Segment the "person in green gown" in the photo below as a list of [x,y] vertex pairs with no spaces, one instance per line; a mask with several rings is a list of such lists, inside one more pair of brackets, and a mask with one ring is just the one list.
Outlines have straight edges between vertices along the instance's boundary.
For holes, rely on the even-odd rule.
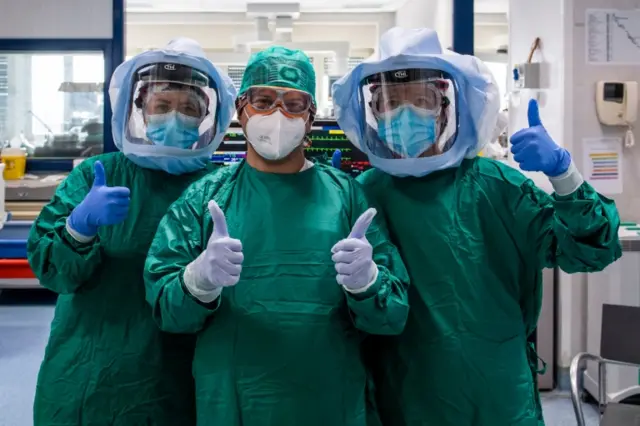
[[35,221],[28,239],[28,259],[42,286],[59,294],[49,340],[38,378],[34,407],[34,426],[187,426],[195,424],[194,384],[190,373],[195,341],[192,336],[162,333],[154,322],[151,310],[145,299],[143,276],[144,263],[158,224],[170,206],[191,183],[213,170],[211,155],[220,143],[233,116],[236,92],[230,79],[209,61],[198,44],[190,39],[175,39],[163,49],[145,52],[119,65],[111,81],[110,98],[113,109],[113,137],[119,152],[98,155],[85,160],[72,170]]
[[365,426],[367,421],[367,373],[363,365],[361,344],[368,334],[396,335],[403,330],[408,312],[406,297],[408,277],[398,253],[355,180],[332,166],[306,160],[303,152],[315,113],[315,73],[308,57],[300,51],[275,46],[254,55],[248,63],[236,104],[239,119],[248,142],[246,161],[211,174],[192,185],[170,209],[159,226],[145,266],[147,297],[159,326],[165,331],[198,334],[193,369],[196,385],[197,419],[198,426]]
[[514,167],[476,155],[495,133],[500,100],[495,81],[484,64],[475,57],[444,52],[433,30],[393,28],[382,36],[379,55],[361,63],[332,87],[338,123],[353,143],[367,154],[373,168],[357,177],[388,222],[389,232],[407,266],[412,285],[408,290],[411,309],[404,333],[400,336],[372,338],[368,353],[376,391],[376,401],[384,426],[536,426],[544,424],[536,384],[537,356],[527,340],[535,330],[541,306],[543,268],[559,268],[568,273],[600,271],[622,255],[618,237],[619,219],[614,202],[597,193],[581,176],[567,151],[554,142],[541,123],[536,100],[529,103],[529,127],[516,133],[511,139],[514,158],[522,170],[542,172],[549,178],[556,192],[548,196]]

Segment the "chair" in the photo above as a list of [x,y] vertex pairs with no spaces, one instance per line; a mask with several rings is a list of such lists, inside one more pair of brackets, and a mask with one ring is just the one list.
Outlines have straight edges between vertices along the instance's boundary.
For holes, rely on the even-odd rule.
[[598,398],[601,417],[600,426],[640,426],[640,406],[617,403],[607,403],[606,380],[606,365],[612,365],[640,367],[640,307],[635,307],[603,304],[601,335],[600,356],[587,353],[580,353],[573,359],[570,368],[571,396],[574,409],[579,426],[586,426],[581,401],[581,397],[583,390],[581,384],[585,361],[595,361],[598,365]]

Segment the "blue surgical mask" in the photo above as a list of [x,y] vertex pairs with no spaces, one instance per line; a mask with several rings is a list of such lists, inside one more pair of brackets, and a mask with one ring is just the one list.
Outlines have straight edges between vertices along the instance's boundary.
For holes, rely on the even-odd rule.
[[389,149],[405,158],[415,158],[427,150],[436,142],[436,135],[437,121],[435,116],[419,113],[414,106],[403,106],[396,112],[392,118],[386,119],[383,118],[378,121],[378,135],[381,140],[385,142]]
[[155,145],[166,146],[188,149],[192,147],[199,139],[199,129],[200,119],[195,117],[191,117],[174,111],[166,114],[156,114],[147,116],[147,126],[146,135],[149,141],[153,142]]

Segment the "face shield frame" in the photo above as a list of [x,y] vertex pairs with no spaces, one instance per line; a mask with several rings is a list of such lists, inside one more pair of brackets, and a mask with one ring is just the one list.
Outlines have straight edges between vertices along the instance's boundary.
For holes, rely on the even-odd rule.
[[[435,116],[439,117],[444,111],[444,121],[439,120],[438,134],[445,139],[439,140],[432,145],[439,145],[439,155],[443,154],[451,148],[456,141],[459,134],[460,122],[460,112],[458,108],[460,92],[456,79],[448,72],[441,69],[431,68],[427,69],[415,67],[410,68],[404,67],[392,67],[385,71],[364,75],[361,79],[357,95],[362,115],[359,121],[361,134],[366,135],[364,142],[369,153],[382,159],[407,159],[412,157],[405,157],[391,149],[388,143],[380,138],[373,123],[377,125],[379,120],[390,120],[390,116],[386,117],[376,114],[373,104],[374,96],[370,89],[377,85],[395,85],[417,83],[433,84],[438,90],[442,90],[440,112]],[[418,107],[412,106],[410,107],[418,110]],[[429,152],[429,147],[423,152]]]
[[[136,107],[144,120],[145,110],[144,101],[138,92],[140,86],[145,85],[149,87],[156,84],[183,86],[190,91],[201,90],[204,101],[204,109],[200,121],[199,127],[211,116],[212,123],[208,130],[201,133],[199,139],[189,151],[205,149],[216,137],[220,131],[219,126],[221,101],[218,87],[214,78],[198,68],[178,62],[161,61],[148,63],[141,65],[132,72],[131,84],[129,88],[128,101],[129,108],[125,125],[126,132],[131,136],[132,131],[130,126]],[[207,90],[211,91],[215,98],[215,103],[211,102],[211,94],[207,94]],[[130,143],[132,138],[147,140],[139,135],[128,138]],[[208,141],[205,145],[201,139],[206,135]],[[148,96],[153,92],[147,92],[144,96]],[[212,107],[216,108],[212,115],[211,111]]]

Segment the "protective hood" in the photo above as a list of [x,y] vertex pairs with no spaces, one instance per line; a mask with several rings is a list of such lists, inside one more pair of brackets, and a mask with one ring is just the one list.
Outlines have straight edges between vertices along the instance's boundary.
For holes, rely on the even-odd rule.
[[[205,167],[222,140],[235,112],[236,91],[230,78],[206,58],[204,51],[196,41],[185,38],[171,40],[163,49],[144,52],[121,64],[115,71],[111,80],[109,90],[110,100],[113,112],[112,121],[113,136],[116,147],[134,162],[143,167],[163,170],[173,174],[188,173]],[[130,134],[127,129],[128,117],[131,110],[132,96],[131,92],[136,73],[142,66],[164,62],[175,63],[192,67],[208,75],[213,83],[217,96],[216,119],[215,129],[211,133],[212,142],[200,149],[186,150],[170,146],[144,145],[130,139]]]
[[[491,139],[495,130],[500,106],[500,95],[493,76],[486,66],[476,57],[443,51],[436,32],[429,29],[407,29],[396,27],[386,32],[381,38],[378,52],[357,66],[333,85],[332,89],[335,112],[338,123],[350,141],[367,154],[372,165],[390,174],[398,176],[423,176],[435,171],[458,166],[464,158],[474,158]],[[368,147],[367,139],[373,136],[366,130],[364,110],[360,87],[363,79],[378,73],[403,69],[430,69],[443,71],[451,75],[456,86],[457,132],[454,140],[450,141],[448,149],[440,155],[430,157],[393,159],[378,157]]]

